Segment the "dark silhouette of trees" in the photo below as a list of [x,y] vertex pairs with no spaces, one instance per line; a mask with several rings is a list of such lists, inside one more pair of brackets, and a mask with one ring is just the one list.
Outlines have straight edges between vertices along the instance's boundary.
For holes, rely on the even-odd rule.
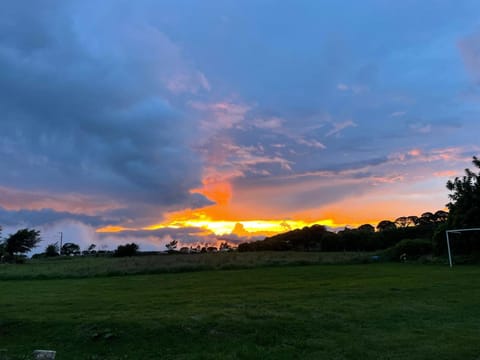
[[[456,177],[453,181],[449,180],[446,184],[447,189],[451,192],[449,195],[450,201],[447,205],[449,211],[447,221],[444,225],[438,227],[433,237],[434,249],[436,254],[446,254],[446,243],[445,230],[450,229],[454,229],[473,228],[480,227],[480,172],[477,173],[467,168],[463,177]],[[457,254],[469,255],[480,252],[480,242],[478,238],[478,232],[469,232],[458,234],[451,234],[451,241],[452,251]],[[480,161],[477,157],[473,157],[472,163],[477,169],[480,168]],[[445,214],[440,214],[437,218],[445,218]]]
[[227,252],[232,251],[232,246],[227,242],[222,242],[219,247],[219,251],[223,252]]
[[6,252],[12,257],[17,254],[24,254],[30,251],[35,247],[36,247],[41,240],[40,235],[40,231],[32,229],[25,228],[18,231],[14,234],[9,235],[4,241],[4,247]]
[[407,217],[408,221],[408,226],[418,226],[419,224],[419,217],[414,215],[412,215]]
[[447,221],[448,219],[449,213],[443,210],[439,210],[434,213],[434,218],[436,223],[443,223]]
[[[450,228],[457,228],[480,227],[480,173],[478,174],[467,168],[463,177],[456,177],[453,181],[449,180],[446,185],[451,194],[449,194],[450,201],[447,205],[449,211],[448,224]],[[480,168],[480,160],[474,156],[472,162],[475,167]]]
[[[423,255],[425,249],[432,249],[424,246],[425,239],[431,239],[435,231],[443,226],[446,212],[440,210],[436,212],[422,215],[427,221],[418,221],[422,217],[412,216],[404,216],[397,218],[395,222],[388,220],[380,221],[375,232],[375,227],[369,224],[364,224],[355,229],[346,228],[336,233],[328,230],[325,226],[317,225],[293,230],[267,238],[261,241],[243,243],[238,246],[238,251],[265,251],[269,250],[278,251],[292,250],[297,251],[320,251],[324,252],[335,251],[376,251],[394,247],[399,242],[406,239],[415,239],[412,246],[418,246],[418,255]],[[408,252],[413,254],[414,250]]]
[[393,222],[389,220],[383,220],[377,224],[377,230],[380,231],[395,230],[397,227],[394,222]]
[[75,255],[80,255],[80,246],[77,244],[69,242],[68,242],[64,244],[63,245],[61,249],[61,254],[64,255],[68,256]]
[[178,241],[177,240],[173,240],[171,241],[165,245],[168,251],[170,252],[174,252],[176,250],[178,243]]
[[86,250],[82,251],[82,255],[86,256],[89,255],[94,255],[98,252],[94,249],[96,249],[96,244],[90,244],[87,248]]
[[138,245],[134,243],[129,243],[131,244],[119,245],[117,248],[114,253],[115,258],[116,257],[129,257],[137,255],[137,254],[139,247]]
[[403,228],[408,226],[409,220],[408,222],[408,217],[402,216],[403,217],[398,217],[395,221],[395,223],[396,227]]
[[435,217],[433,213],[429,212],[425,212],[423,213],[422,213],[419,219],[419,224],[424,225],[435,223]]
[[364,224],[360,226],[359,225],[358,230],[368,233],[374,233],[375,231],[375,227],[373,225],[369,224]]
[[53,243],[55,244],[49,244],[45,249],[45,256],[48,257],[55,257],[60,255],[59,252],[59,248],[57,243]]

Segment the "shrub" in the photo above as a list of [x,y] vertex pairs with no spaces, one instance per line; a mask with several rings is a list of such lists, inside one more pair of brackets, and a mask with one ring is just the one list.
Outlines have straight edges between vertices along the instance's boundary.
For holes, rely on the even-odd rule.
[[431,240],[427,239],[405,239],[402,240],[392,247],[386,249],[383,255],[387,258],[393,260],[400,260],[400,258],[404,253],[408,259],[416,259],[423,255],[432,253],[433,249]]
[[119,245],[115,251],[114,256],[117,257],[123,257],[132,256],[136,255],[139,248],[138,244],[132,243],[131,244],[121,245]]

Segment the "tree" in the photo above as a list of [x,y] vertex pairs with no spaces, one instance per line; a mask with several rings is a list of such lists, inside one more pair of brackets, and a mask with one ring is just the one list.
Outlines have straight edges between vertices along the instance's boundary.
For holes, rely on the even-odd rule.
[[[446,185],[447,189],[452,192],[448,197],[452,200],[447,205],[449,210],[448,225],[451,228],[461,228],[476,227],[480,226],[480,172],[477,174],[469,169],[467,168],[463,177],[456,177],[453,181],[449,180]],[[474,156],[472,162],[475,167],[480,168],[480,160]]]
[[172,240],[172,241],[168,243],[165,245],[169,253],[170,252],[174,252],[176,250],[178,242],[177,240]]
[[443,223],[447,221],[449,213],[445,211],[441,210],[439,210],[434,213],[435,222],[438,223]]
[[25,229],[18,230],[15,234],[10,234],[4,242],[5,250],[10,256],[14,256],[16,254],[23,254],[28,252],[32,250],[41,240],[40,235],[40,231],[32,229],[25,228]]
[[402,216],[403,217],[398,217],[395,221],[395,225],[398,227],[402,228],[407,227],[409,222],[408,217]]
[[69,242],[68,242],[64,244],[63,245],[61,249],[61,254],[64,255],[70,256],[73,255],[79,255],[80,253],[80,246],[77,244]]
[[119,245],[117,248],[114,253],[114,256],[119,257],[130,257],[136,255],[139,248],[138,244],[133,243],[129,243],[131,244]]
[[219,251],[223,252],[227,252],[232,250],[232,247],[227,243],[229,242],[223,242],[220,244]]
[[364,224],[360,226],[359,225],[358,230],[363,232],[374,233],[375,231],[375,227],[373,225],[369,224]]
[[418,226],[419,224],[419,220],[418,216],[412,215],[407,217],[408,221],[408,226]]
[[50,244],[46,247],[45,252],[45,256],[48,257],[54,257],[59,256],[59,251],[58,244],[56,243],[52,244]]
[[379,231],[394,230],[396,229],[396,227],[395,223],[389,220],[384,220],[380,222],[379,222],[377,226],[377,230]]
[[426,225],[430,224],[435,223],[435,216],[433,213],[429,212],[425,212],[423,213],[422,213],[419,219],[419,224],[422,225]]

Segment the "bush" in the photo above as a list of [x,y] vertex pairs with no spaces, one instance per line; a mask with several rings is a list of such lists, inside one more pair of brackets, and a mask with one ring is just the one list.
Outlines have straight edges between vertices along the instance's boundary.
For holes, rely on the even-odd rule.
[[7,263],[23,264],[25,263],[27,258],[26,257],[25,255],[15,255],[7,254],[0,257],[0,262]]
[[58,244],[49,244],[46,248],[44,253],[45,257],[54,257],[59,256]]
[[117,257],[123,257],[132,256],[136,255],[139,248],[138,244],[132,243],[131,244],[121,245],[119,245],[115,251],[114,256]]
[[433,248],[431,240],[427,239],[405,239],[402,240],[392,247],[385,250],[383,255],[387,258],[391,260],[400,260],[400,258],[404,253],[408,259],[416,259],[423,255],[432,254]]

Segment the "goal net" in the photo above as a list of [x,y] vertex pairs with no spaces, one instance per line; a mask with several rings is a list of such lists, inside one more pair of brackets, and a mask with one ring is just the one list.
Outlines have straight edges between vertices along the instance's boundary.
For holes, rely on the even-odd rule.
[[447,230],[446,233],[447,248],[448,252],[449,262],[450,267],[453,267],[452,254],[450,240],[450,234],[461,234],[464,232],[480,231],[480,228],[470,228],[466,229],[461,229]]

